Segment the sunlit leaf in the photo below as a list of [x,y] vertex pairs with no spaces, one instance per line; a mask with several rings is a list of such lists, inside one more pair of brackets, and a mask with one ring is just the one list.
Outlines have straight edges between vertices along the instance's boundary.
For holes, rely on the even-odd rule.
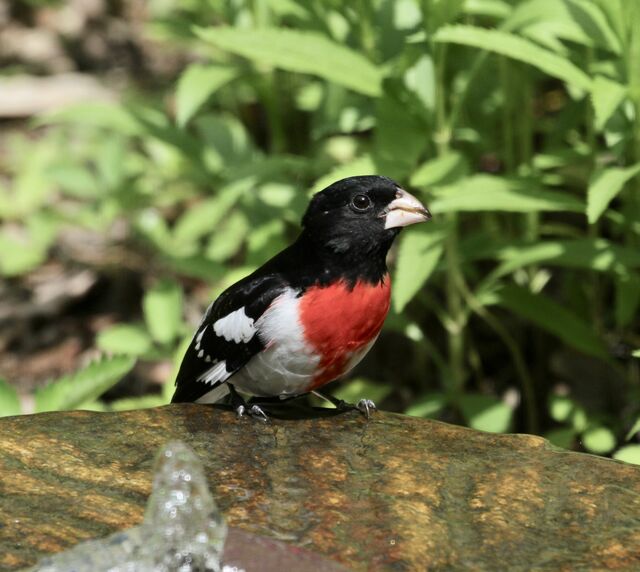
[[633,425],[626,435],[625,438],[627,441],[633,437],[634,435],[640,431],[640,418],[638,418]]
[[15,389],[7,382],[4,379],[0,378],[0,417],[6,416],[17,415],[21,414],[21,407],[19,398]]
[[114,354],[118,354],[138,356],[142,355],[150,349],[152,345],[152,341],[146,331],[139,326],[128,324],[118,324],[111,327],[100,332],[96,339],[96,345],[102,350]]
[[587,46],[604,48],[612,52],[619,53],[621,49],[620,41],[608,24],[607,19],[595,4],[581,0],[532,0],[518,3],[509,19],[504,22],[503,29],[510,31],[517,30],[531,38],[544,43],[560,45],[558,51],[562,53],[568,51],[558,39],[566,40]]
[[503,262],[494,272],[498,276],[510,273],[519,268],[542,263],[570,268],[578,268],[589,269],[604,272],[615,271],[624,267],[629,269],[640,267],[640,252],[636,249],[623,246],[610,242],[604,239],[578,239],[572,240],[545,241],[531,245],[500,247],[494,256]]
[[111,358],[104,358],[90,364],[76,373],[54,380],[45,387],[37,389],[35,393],[35,408],[37,412],[74,409],[83,403],[96,399],[113,386],[131,370],[135,364],[135,357],[116,356]]
[[464,10],[466,14],[480,16],[489,16],[501,20],[507,17],[512,10],[512,6],[507,2],[503,0],[466,0]]
[[506,404],[500,400],[492,396],[476,394],[466,394],[461,396],[459,401],[462,412],[465,418],[471,427],[478,430],[497,433],[502,433],[508,431],[510,427],[513,414],[513,410]]
[[610,452],[615,448],[616,444],[615,436],[611,430],[603,426],[597,426],[588,429],[582,434],[581,439],[583,446],[590,452],[598,454],[605,454]]
[[574,404],[572,400],[565,396],[553,395],[550,398],[549,411],[552,418],[556,421],[561,422],[565,422],[568,420],[574,409]]
[[224,218],[239,199],[248,189],[247,185],[239,183],[232,183],[217,192],[216,196],[193,204],[177,221],[173,233],[173,238],[179,243],[189,243],[199,239],[206,234],[213,234],[216,229],[216,225]]
[[348,403],[356,403],[361,399],[371,399],[375,403],[379,404],[390,394],[392,389],[390,385],[386,384],[378,384],[362,378],[358,378],[349,382],[332,392],[335,397],[343,400]]
[[147,395],[138,397],[125,398],[114,401],[109,404],[107,409],[110,411],[125,411],[143,409],[159,407],[168,404],[168,401],[161,395]]
[[593,223],[597,221],[613,199],[617,196],[627,182],[640,173],[640,163],[628,168],[616,168],[612,167],[604,170],[597,174],[590,184],[588,189],[587,212],[589,223]]
[[430,393],[417,398],[406,410],[404,414],[417,417],[428,418],[433,417],[443,409],[447,403],[446,397],[441,393]]
[[411,176],[410,183],[412,187],[428,188],[435,185],[447,185],[467,175],[468,167],[465,157],[459,152],[452,151],[442,156],[428,161],[420,166]]
[[436,267],[438,262],[442,255],[444,248],[443,244],[444,234],[438,229],[420,231],[412,228],[413,232],[407,232],[401,239],[398,254],[397,268],[393,278],[392,298],[395,312],[401,312],[406,305],[424,285]]
[[129,135],[134,135],[140,133],[141,126],[135,118],[125,106],[115,103],[81,103],[65,107],[61,109],[44,114],[38,117],[38,123],[47,125],[63,123],[105,128]]
[[376,172],[376,167],[371,157],[366,155],[356,159],[349,163],[337,166],[328,173],[317,180],[311,187],[310,194],[314,194],[322,190],[334,182],[343,178],[360,175],[369,175]]
[[216,261],[221,262],[236,254],[241,247],[247,235],[251,229],[250,223],[242,212],[233,212],[222,222],[211,238],[206,249],[206,256]]
[[591,96],[595,114],[595,123],[597,131],[602,131],[610,118],[627,96],[627,88],[623,85],[598,74],[594,80]]
[[576,197],[568,193],[541,189],[528,182],[487,175],[477,175],[458,182],[452,185],[435,189],[432,193],[435,197],[430,206],[433,212],[492,211],[528,212],[543,211],[561,211],[582,212],[585,205]]
[[314,32],[302,31],[280,28],[269,28],[247,29],[224,27],[197,28],[196,32],[199,37],[221,49],[257,62],[274,66],[288,71],[312,74],[369,96],[378,96],[381,92],[382,72],[363,56],[347,47],[337,43],[325,36]]
[[183,127],[205,102],[221,87],[237,76],[239,70],[229,67],[211,65],[191,64],[178,80],[176,95],[176,118],[179,125]]
[[612,455],[614,459],[625,462],[633,464],[640,465],[640,445],[636,444],[627,445],[619,449]]
[[183,301],[182,290],[174,281],[162,280],[144,294],[143,302],[144,318],[153,339],[161,343],[169,343],[180,333],[182,322],[182,305]]
[[587,91],[591,90],[592,82],[588,75],[575,65],[568,59],[542,48],[530,41],[510,33],[498,30],[492,30],[466,25],[454,25],[444,27],[438,30],[434,37],[435,41],[460,44],[485,50],[505,56],[531,65],[549,75]]

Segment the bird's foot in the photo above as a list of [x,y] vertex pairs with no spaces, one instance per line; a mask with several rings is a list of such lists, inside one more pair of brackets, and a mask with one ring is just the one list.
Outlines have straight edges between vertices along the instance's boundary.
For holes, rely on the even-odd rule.
[[377,411],[377,407],[373,401],[369,399],[360,399],[354,407],[359,411],[368,419],[370,418],[373,412]]
[[242,418],[246,415],[264,422],[268,422],[269,418],[260,406],[254,404],[249,406],[244,404],[240,404],[235,407],[236,414],[238,418]]
[[251,402],[247,403],[239,393],[235,389],[233,385],[229,384],[229,389],[231,401],[231,404],[235,411],[238,418],[242,418],[246,415],[253,418],[258,419],[264,422],[269,421],[268,417],[260,406]]
[[360,399],[355,405],[327,394],[316,391],[312,391],[313,394],[326,400],[333,404],[337,409],[342,411],[357,410],[362,413],[368,420],[373,412],[377,411],[377,407],[373,401],[369,399]]
[[258,419],[264,422],[268,422],[269,418],[268,417],[260,406],[255,404],[250,406],[249,411],[248,411],[250,416],[256,419]]

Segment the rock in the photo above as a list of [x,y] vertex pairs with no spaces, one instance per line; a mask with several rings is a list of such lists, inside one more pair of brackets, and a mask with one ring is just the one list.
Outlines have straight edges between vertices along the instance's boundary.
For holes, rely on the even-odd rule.
[[637,570],[640,566],[640,468],[592,456],[557,450],[538,436],[486,434],[450,425],[379,412],[368,422],[356,413],[310,419],[274,420],[267,425],[250,419],[236,420],[233,413],[201,405],[187,404],[122,413],[65,412],[0,419],[0,570],[13,570],[33,564],[44,554],[63,550],[82,540],[101,537],[140,523],[151,487],[151,469],[156,450],[171,439],[187,442],[203,461],[210,488],[232,531],[255,534],[309,549],[356,570],[593,570],[598,569]]

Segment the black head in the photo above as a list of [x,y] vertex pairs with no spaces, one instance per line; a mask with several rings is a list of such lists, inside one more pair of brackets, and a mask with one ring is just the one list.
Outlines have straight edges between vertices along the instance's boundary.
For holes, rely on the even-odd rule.
[[315,245],[317,250],[323,251],[335,259],[340,258],[345,264],[353,265],[367,264],[374,259],[384,265],[384,259],[393,241],[403,226],[428,220],[431,216],[421,203],[389,178],[380,176],[358,176],[340,180],[315,195],[312,199],[302,221],[304,237]]

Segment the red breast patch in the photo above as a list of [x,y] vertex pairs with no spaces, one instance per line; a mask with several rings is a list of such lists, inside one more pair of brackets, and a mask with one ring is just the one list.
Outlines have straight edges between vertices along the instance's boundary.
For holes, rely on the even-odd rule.
[[324,287],[311,287],[305,292],[300,301],[300,317],[306,340],[321,357],[319,374],[312,381],[309,391],[317,388],[341,376],[346,370],[351,357],[370,343],[380,332],[390,306],[390,281],[387,274],[376,286],[358,281],[352,289],[343,281]]

